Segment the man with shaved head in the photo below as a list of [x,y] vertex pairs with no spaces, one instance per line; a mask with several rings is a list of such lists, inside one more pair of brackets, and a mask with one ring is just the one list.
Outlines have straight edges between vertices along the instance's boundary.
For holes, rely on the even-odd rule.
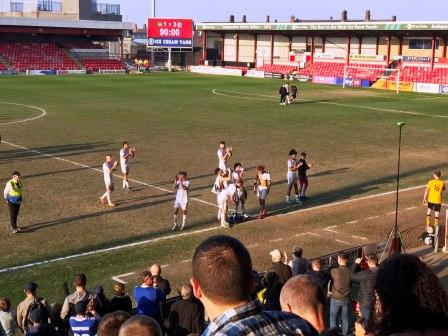
[[169,295],[171,293],[171,289],[170,284],[168,280],[161,277],[161,266],[157,263],[156,263],[151,266],[149,270],[151,274],[154,278],[156,285],[156,287],[160,289],[165,296],[165,297]]
[[326,322],[325,307],[326,299],[325,294],[321,286],[308,275],[299,275],[301,276],[296,276],[287,281],[283,287],[280,296],[281,309],[286,312],[291,312],[307,321],[322,335],[330,336],[338,334],[336,329],[326,330]]
[[160,327],[154,319],[144,315],[136,315],[127,320],[121,327],[119,332],[119,336],[162,336],[162,332]]

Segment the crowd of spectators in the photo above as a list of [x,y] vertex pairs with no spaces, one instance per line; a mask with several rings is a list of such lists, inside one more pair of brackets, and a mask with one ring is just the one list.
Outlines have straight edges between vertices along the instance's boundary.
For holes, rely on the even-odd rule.
[[[87,277],[82,274],[76,275],[73,283],[74,292],[66,297],[63,304],[50,304],[38,294],[38,285],[31,281],[24,286],[24,298],[14,311],[8,298],[0,298],[0,336],[23,335],[76,336],[177,336],[200,335],[208,336],[235,335],[256,335],[345,336],[356,333],[356,336],[448,336],[448,296],[436,275],[417,256],[406,254],[396,254],[380,264],[375,254],[351,261],[345,254],[338,255],[336,264],[323,269],[322,260],[316,259],[309,263],[303,256],[303,249],[293,247],[293,258],[289,263],[287,254],[276,250],[270,252],[272,263],[261,278],[254,270],[249,252],[241,242],[230,236],[220,235],[210,237],[198,245],[192,260],[192,275],[190,284],[184,284],[180,289],[180,298],[174,302],[168,302],[167,297],[171,292],[171,285],[167,279],[162,278],[160,265],[155,264],[140,274],[140,284],[134,288],[135,309],[133,309],[131,297],[127,295],[123,284],[116,284],[113,289],[116,296],[110,299],[105,296],[103,287],[97,286],[91,291],[87,289]],[[353,305],[354,298],[359,304],[359,316],[355,316]]]

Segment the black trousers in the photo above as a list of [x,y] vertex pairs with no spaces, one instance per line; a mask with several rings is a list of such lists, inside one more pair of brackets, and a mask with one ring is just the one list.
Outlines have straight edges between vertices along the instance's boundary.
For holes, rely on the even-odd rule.
[[18,229],[17,228],[17,220],[20,208],[20,204],[21,203],[17,204],[9,202],[8,203],[10,214],[11,229],[14,230]]

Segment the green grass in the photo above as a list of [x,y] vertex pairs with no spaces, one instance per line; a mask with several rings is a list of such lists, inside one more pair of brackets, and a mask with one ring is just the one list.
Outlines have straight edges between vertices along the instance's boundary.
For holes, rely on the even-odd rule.
[[[217,163],[216,148],[221,139],[234,147],[234,156],[231,161],[239,161],[251,169],[248,173],[250,179],[256,166],[263,163],[271,173],[275,184],[268,201],[270,209],[283,208],[285,169],[288,150],[306,151],[312,164],[310,194],[314,205],[393,190],[395,182],[397,130],[396,121],[405,121],[403,144],[403,187],[424,184],[434,169],[447,170],[447,119],[434,116],[448,116],[445,96],[434,99],[429,95],[388,92],[306,84],[299,83],[300,99],[305,102],[283,108],[277,102],[278,81],[241,78],[229,78],[178,73],[136,76],[16,77],[0,78],[0,101],[32,105],[46,110],[48,114],[43,118],[20,124],[1,124],[38,115],[39,111],[0,103],[0,129],[2,140],[93,167],[100,167],[107,152],[117,155],[122,141],[129,140],[138,150],[131,166],[131,178],[171,190],[171,181],[178,170],[187,170],[192,180],[192,196],[214,204],[214,195],[210,193],[214,169]],[[28,233],[18,236],[9,235],[7,207],[0,207],[0,217],[5,219],[0,231],[3,238],[0,259],[1,268],[157,237],[170,233],[172,194],[144,186],[133,185],[138,189],[129,195],[117,190],[113,196],[120,205],[112,211],[98,205],[98,198],[104,189],[101,173],[1,144],[0,159],[2,183],[6,182],[12,170],[20,170],[24,176],[25,198],[20,218],[21,224],[31,229]],[[105,281],[112,275],[143,267],[145,259],[171,261],[183,250],[190,251],[202,236],[185,238],[154,245],[154,250],[149,247],[137,248],[0,275],[0,294],[18,300],[23,282],[35,278],[49,297],[60,298],[60,280],[71,278],[76,271],[84,270],[96,282]],[[215,208],[191,200],[188,223],[190,230],[210,227],[214,221]],[[248,205],[253,212],[257,209],[256,199],[250,198]],[[251,235],[250,228],[240,228],[239,235]],[[213,94],[211,89],[216,89],[225,96]],[[403,112],[417,112],[425,115],[414,115]]]

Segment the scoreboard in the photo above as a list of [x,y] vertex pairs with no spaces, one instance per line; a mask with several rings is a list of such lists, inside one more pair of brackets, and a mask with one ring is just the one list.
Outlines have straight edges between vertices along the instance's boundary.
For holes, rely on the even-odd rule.
[[148,48],[164,48],[187,49],[193,49],[193,21],[190,19],[164,18],[148,18]]

